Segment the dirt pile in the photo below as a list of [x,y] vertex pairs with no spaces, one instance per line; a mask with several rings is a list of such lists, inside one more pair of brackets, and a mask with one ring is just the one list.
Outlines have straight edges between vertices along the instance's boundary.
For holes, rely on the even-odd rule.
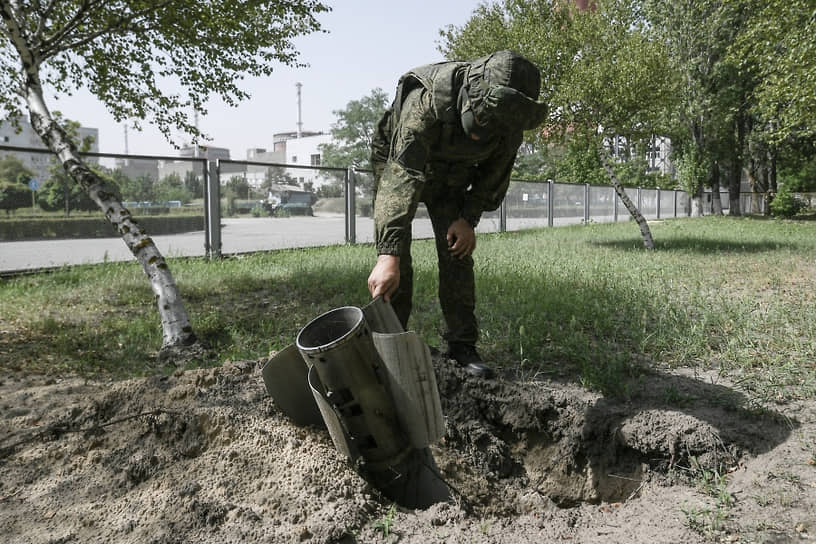
[[435,360],[447,431],[445,438],[430,449],[441,476],[451,488],[451,500],[420,511],[395,508],[337,452],[325,430],[298,427],[283,416],[264,390],[259,370],[264,361],[239,361],[213,369],[179,372],[174,375],[103,384],[69,379],[44,384],[9,377],[0,386],[0,532],[8,543],[116,542],[120,543],[257,542],[548,542],[695,542],[711,538],[745,542],[794,541],[816,534],[816,468],[808,463],[816,453],[814,403],[785,406],[786,414],[746,409],[746,398],[727,386],[676,374],[654,373],[643,379],[636,400],[615,402],[566,383],[516,381],[507,377],[489,381],[470,379],[446,360]]

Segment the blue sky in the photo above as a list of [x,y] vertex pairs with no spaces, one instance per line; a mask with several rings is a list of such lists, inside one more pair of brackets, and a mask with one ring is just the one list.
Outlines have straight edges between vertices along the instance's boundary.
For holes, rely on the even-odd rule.
[[[482,0],[414,0],[410,2],[390,0],[326,0],[333,10],[318,17],[327,32],[302,37],[296,41],[301,61],[310,64],[308,68],[293,69],[282,65],[269,77],[245,80],[245,87],[252,96],[235,109],[215,101],[209,104],[207,116],[199,119],[200,128],[212,136],[211,145],[229,148],[233,158],[245,159],[247,149],[257,147],[271,149],[273,133],[297,130],[297,82],[302,83],[302,121],[304,130],[328,131],[336,118],[332,112],[344,108],[349,101],[361,98],[379,86],[392,98],[398,76],[415,66],[444,59],[438,50],[439,30],[450,24],[462,26]],[[94,98],[85,92],[73,96],[50,102],[51,107],[85,126],[98,128],[100,151],[111,153],[125,152],[124,128],[114,120]],[[175,151],[155,129],[145,124],[141,133],[128,129],[128,153],[174,155]],[[186,138],[179,136],[179,144]]]

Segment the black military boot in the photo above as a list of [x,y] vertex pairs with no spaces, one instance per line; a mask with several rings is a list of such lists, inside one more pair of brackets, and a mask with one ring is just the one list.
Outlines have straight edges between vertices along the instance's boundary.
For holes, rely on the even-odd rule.
[[492,368],[483,362],[476,349],[473,345],[461,343],[450,343],[447,357],[456,360],[460,366],[464,366],[468,373],[474,376],[488,379],[494,377],[494,372]]

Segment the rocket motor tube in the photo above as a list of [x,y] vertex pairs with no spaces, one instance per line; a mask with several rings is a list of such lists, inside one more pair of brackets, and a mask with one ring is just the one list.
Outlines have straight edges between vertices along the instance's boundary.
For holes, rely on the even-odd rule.
[[308,365],[313,367],[323,385],[326,400],[331,404],[353,442],[354,447],[366,461],[374,466],[388,465],[401,457],[410,446],[407,436],[399,424],[394,403],[387,389],[384,366],[374,345],[369,327],[360,308],[348,306],[334,309],[314,319],[301,330],[296,339],[296,344]]

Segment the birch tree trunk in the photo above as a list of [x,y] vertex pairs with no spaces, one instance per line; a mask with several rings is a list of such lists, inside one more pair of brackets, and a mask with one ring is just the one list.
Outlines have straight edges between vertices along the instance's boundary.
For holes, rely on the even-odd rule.
[[603,167],[608,175],[616,193],[639,227],[643,238],[644,248],[654,250],[654,244],[649,226],[646,219],[632,202],[621,185],[611,165],[608,151],[602,145],[600,151],[600,155]]
[[187,313],[175,282],[167,264],[152,240],[113,193],[105,189],[105,181],[90,169],[82,159],[75,144],[51,114],[46,104],[39,74],[39,61],[28,47],[19,29],[9,14],[3,14],[9,28],[12,40],[22,59],[24,80],[20,90],[27,104],[32,127],[49,149],[55,153],[68,175],[83,188],[103,212],[141,265],[149,280],[160,313],[163,336],[160,360],[184,359],[192,352],[199,353],[202,349],[192,328]]
[[697,182],[696,188],[691,196],[690,203],[691,207],[690,212],[690,216],[695,217],[701,217],[704,215],[703,194],[703,186],[701,182]]

